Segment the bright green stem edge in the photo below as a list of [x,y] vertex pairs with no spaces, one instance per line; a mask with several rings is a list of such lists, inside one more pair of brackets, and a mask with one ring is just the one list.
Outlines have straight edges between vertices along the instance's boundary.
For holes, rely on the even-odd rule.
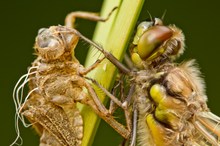
[[[114,11],[109,20],[105,22],[99,22],[96,27],[94,35],[93,40],[94,41],[102,45],[104,49],[108,50],[110,52],[117,58],[120,60],[122,60],[128,44],[130,37],[132,33],[142,7],[145,0],[105,0],[102,7],[101,14],[102,18],[106,18],[109,13],[115,6],[119,8],[115,11]],[[82,146],[88,146],[92,145],[98,126],[100,122],[100,118],[88,107],[83,105],[79,105],[83,117],[84,123],[84,135],[82,143]],[[116,68],[108,60],[104,60],[96,69],[90,72],[88,76],[96,80],[108,90],[113,84],[115,79],[116,72]],[[101,57],[101,54],[94,49],[96,48],[90,48],[86,61],[85,66],[89,66],[93,63],[99,58]],[[108,98],[101,92],[97,88],[96,92],[101,101],[105,104]]]

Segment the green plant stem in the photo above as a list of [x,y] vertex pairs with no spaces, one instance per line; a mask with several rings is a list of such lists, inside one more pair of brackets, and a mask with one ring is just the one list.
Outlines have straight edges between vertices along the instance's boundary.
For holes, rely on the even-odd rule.
[[[103,23],[103,22],[98,23],[94,36],[93,41],[94,41],[102,45],[104,49],[108,50],[110,52],[117,58],[120,60],[122,60],[131,35],[134,27],[138,18],[140,11],[145,0],[105,0],[102,8],[101,15],[105,18],[112,9],[116,6],[119,8],[111,15],[109,20]],[[95,134],[98,126],[100,122],[100,118],[97,117],[91,109],[86,106],[82,105],[80,107],[84,120],[84,136],[82,146],[87,146],[92,145]],[[108,60],[104,60],[95,70],[91,72],[88,76],[96,80],[108,90],[114,82],[116,73],[116,69],[113,64],[111,64]],[[95,62],[100,56],[100,52],[94,51],[94,47],[89,51],[85,65],[88,66]],[[108,98],[99,90],[97,93],[101,101],[105,104]]]

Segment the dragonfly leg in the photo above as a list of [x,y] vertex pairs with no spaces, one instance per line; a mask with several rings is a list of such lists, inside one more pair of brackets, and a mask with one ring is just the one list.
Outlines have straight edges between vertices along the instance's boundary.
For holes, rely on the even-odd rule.
[[85,78],[91,81],[101,89],[108,97],[116,103],[119,107],[124,108],[122,106],[122,102],[116,97],[113,95],[106,89],[102,86],[95,80],[91,78],[87,77]]
[[74,29],[73,31],[72,29],[72,33],[75,33],[77,35],[82,39],[88,43],[93,46],[101,52],[102,52],[105,57],[120,70],[122,73],[127,74],[132,74],[133,72],[121,63],[114,55],[107,51],[102,48],[103,47],[98,44],[92,41],[86,37],[81,34],[81,33]]
[[106,108],[102,103],[95,92],[93,88],[90,84],[85,82],[85,85],[88,90],[89,94],[92,98],[99,111],[105,114],[105,115],[109,114],[109,112]]
[[128,96],[127,97],[123,103],[122,105],[125,109],[126,108],[130,105],[132,98],[132,96],[134,92],[135,88],[135,84],[133,84],[135,83],[131,84],[131,86],[129,90]]
[[135,146],[136,144],[137,129],[138,112],[137,109],[134,105],[133,114],[133,120],[132,129],[130,146]]
[[81,75],[85,75],[89,72],[96,68],[105,58],[104,56],[103,58],[99,59],[93,64],[87,68],[84,68],[82,72],[81,70],[80,72]]
[[[88,98],[85,99],[87,100],[82,100],[81,103],[85,104],[91,107],[96,114],[104,120],[113,128],[122,136],[126,139],[129,139],[130,135],[130,131],[129,130],[125,128],[125,126],[121,124],[117,121],[114,118],[114,117],[109,114],[105,112],[100,111],[99,107],[95,105],[97,104],[95,104],[93,99],[92,101],[88,96]],[[102,104],[101,102],[100,104]]]
[[[132,117],[132,113],[131,110],[133,110],[127,107],[129,106],[124,106],[124,111],[126,123],[128,130],[132,131],[132,119],[131,121]],[[120,88],[120,95],[121,101],[125,101],[126,100],[125,95],[125,86],[124,82],[125,84],[123,77],[124,79],[124,74],[120,74],[120,80],[119,78]],[[132,91],[132,94],[129,92],[130,93],[129,95],[131,99],[131,97],[133,93]],[[122,105],[123,107],[123,102]]]
[[[110,104],[109,109],[110,114],[113,114],[118,107],[117,104],[114,104],[116,103],[112,100],[110,100]],[[115,96],[116,96],[117,89],[120,85],[120,82],[119,82],[113,87],[112,91],[112,95]]]
[[110,100],[109,113],[112,115],[118,107],[113,100]]
[[[99,84],[96,80],[86,77],[89,81],[90,80],[100,88],[105,94],[111,98],[111,102],[112,100],[115,104],[123,109],[125,113],[126,123],[128,130],[129,131],[131,131],[132,127],[131,114],[130,110],[126,107],[127,108],[123,108],[122,104],[120,100],[118,100],[118,98],[113,95],[107,90]],[[110,114],[112,114],[111,110],[109,113]]]
[[116,7],[114,7],[111,11],[106,18],[104,18],[100,17],[98,13],[86,12],[80,11],[72,12],[67,15],[65,19],[65,25],[70,28],[74,28],[74,25],[77,17],[78,18],[85,19],[93,21],[99,21],[104,22],[108,20],[113,12],[118,8]]

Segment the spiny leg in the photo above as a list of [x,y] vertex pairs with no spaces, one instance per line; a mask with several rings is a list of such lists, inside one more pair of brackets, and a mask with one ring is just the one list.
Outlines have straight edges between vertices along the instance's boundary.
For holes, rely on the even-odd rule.
[[[128,130],[133,132],[132,127],[134,123],[133,121],[132,123],[132,111],[133,109],[133,113],[135,109],[129,108],[131,103],[132,97],[134,92],[135,86],[134,84],[130,84],[132,85],[130,86],[128,94],[126,98],[124,100],[124,97],[122,97],[122,101],[123,101],[122,105],[122,109],[124,109],[125,118],[127,127],[128,127]],[[133,106],[132,106],[133,108],[135,107]],[[121,92],[123,92],[122,90]]]
[[121,101],[119,100],[117,99],[119,98],[117,98],[111,94],[108,90],[103,87],[95,80],[91,78],[87,77],[84,77],[87,79],[91,81],[101,89],[107,96],[111,98],[111,100],[113,100],[119,107],[123,108],[122,105]]
[[114,119],[114,117],[107,113],[101,112],[96,105],[93,100],[92,100],[88,97],[86,98],[84,98],[84,100],[79,101],[83,104],[85,104],[91,107],[95,113],[99,116],[104,120],[112,127],[122,136],[126,139],[129,139],[130,135],[130,131],[125,128],[124,125],[120,124],[119,122]]
[[85,19],[93,21],[99,21],[104,22],[108,20],[113,12],[118,8],[116,7],[114,7],[111,12],[110,12],[106,18],[103,18],[98,15],[98,13],[86,12],[80,11],[72,12],[67,15],[65,19],[65,26],[69,27],[70,28],[74,28],[74,25],[77,17],[78,18]]
[[125,100],[122,105],[124,108],[128,108],[126,107],[130,106],[132,98],[132,96],[134,92],[135,88],[135,84],[133,84],[135,83],[131,84],[128,94],[127,98]]
[[97,67],[105,58],[104,56],[103,58],[96,60],[96,62],[87,68],[85,68],[81,71],[80,72],[81,75],[85,75]]
[[[124,101],[122,105],[122,106],[124,110],[125,117],[127,126],[129,131],[131,131],[130,146],[135,146],[136,144],[137,125],[137,119],[138,113],[136,105],[135,107],[135,103],[133,103],[132,108],[132,109],[129,109],[131,102],[132,98],[135,88],[135,84],[131,84],[127,97],[126,96],[125,100],[123,95],[121,95],[121,100]],[[124,90],[124,84],[122,84],[123,82],[120,84],[123,86],[119,88],[121,88],[121,92],[119,93],[123,94]],[[132,114],[133,116],[133,122],[132,119]],[[112,101],[114,102],[113,99]],[[132,110],[132,112],[130,111]]]
[[[89,81],[90,80],[100,88],[105,94],[111,98],[111,100],[124,110],[125,113],[126,123],[128,130],[129,131],[131,131],[132,127],[131,115],[131,111],[127,108],[129,107],[124,107],[121,102],[122,101],[117,100],[119,99],[117,98],[113,95],[107,90],[99,84],[96,80],[86,77]],[[111,113],[110,113],[108,114],[113,114]]]
[[[116,103],[112,100],[110,100],[110,104],[109,109],[110,114],[113,114],[114,112],[118,107]],[[117,84],[113,87],[112,91],[112,95],[116,97],[116,93],[118,88],[122,89],[120,88],[121,86],[121,80],[119,80]],[[120,92],[120,96],[122,99],[123,95],[123,92]]]
[[[125,119],[128,130],[133,132],[132,127],[133,123],[132,125],[132,113],[133,115],[132,110],[134,109],[130,108],[130,103],[132,99],[132,96],[134,91],[134,87],[135,87],[133,83],[129,89],[129,93],[126,97],[125,92],[125,82],[123,78],[124,76],[124,74],[120,74],[120,79],[119,81],[120,85],[119,89],[120,87],[120,95],[119,95],[122,102],[123,102],[122,105],[122,106],[124,110]],[[113,100],[110,101],[113,102],[115,104]],[[110,112],[111,110],[111,105],[110,107]]]
[[91,85],[89,83],[85,82],[85,86],[87,89],[89,93],[89,94],[92,98],[99,111],[107,115],[108,114],[109,114],[108,110],[106,108],[100,100],[97,95],[95,91]]
[[122,97],[123,99],[121,99],[125,102],[122,103],[122,108],[123,106],[125,116],[126,124],[128,128],[129,131],[132,131],[133,134],[134,131],[132,126],[134,126],[134,122],[132,122],[132,113],[133,115],[132,110],[134,112],[135,109],[133,109],[134,107],[133,105],[131,109],[130,106],[130,105],[132,98],[132,96],[134,92],[134,88],[135,88],[134,84],[131,84],[131,88],[130,86],[129,92],[126,98],[124,99],[124,97]]
[[129,69],[125,66],[113,55],[109,52],[104,50],[100,45],[94,42],[83,35],[78,31],[75,29],[65,28],[68,29],[64,31],[60,31],[56,33],[72,33],[76,35],[89,44],[93,46],[101,52],[102,52],[107,59],[119,69],[122,73],[130,75],[132,75],[136,73],[134,72],[133,71]]

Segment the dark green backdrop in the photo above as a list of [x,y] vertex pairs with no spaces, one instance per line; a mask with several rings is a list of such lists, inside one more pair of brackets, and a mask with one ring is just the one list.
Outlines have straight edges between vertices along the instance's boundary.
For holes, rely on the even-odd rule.
[[[10,0],[0,3],[0,23],[1,27],[0,38],[0,65],[1,69],[0,73],[0,97],[1,101],[0,110],[0,131],[0,145],[3,146],[9,145],[15,138],[14,121],[14,113],[15,111],[12,99],[12,91],[15,84],[21,75],[26,73],[27,68],[34,59],[32,46],[38,29],[42,27],[47,27],[51,25],[63,24],[64,17],[68,12],[80,10],[99,12],[102,2],[99,0],[67,0],[63,1],[57,0]],[[145,2],[139,21],[148,18],[147,9],[153,16],[160,17],[166,9],[167,13],[165,17],[165,23],[170,23],[175,24],[184,31],[186,38],[186,46],[187,46],[185,54],[181,59],[196,58],[201,68],[206,81],[207,89],[209,100],[208,104],[212,111],[218,115],[220,115],[220,96],[218,93],[219,89],[220,73],[219,67],[220,51],[219,42],[220,44],[220,12],[218,0],[200,1],[184,0],[186,1],[160,0],[149,0]],[[108,126],[103,121],[95,139],[94,145],[99,146],[103,145],[108,146],[116,146],[120,141],[120,137]],[[30,128],[26,129],[21,126],[21,131],[24,142],[24,146],[38,146],[38,138]],[[77,28],[84,34],[91,38],[95,23],[86,21],[77,21]],[[76,50],[77,56],[83,64],[85,56],[85,52],[89,46],[83,45],[84,49],[80,48]]]

